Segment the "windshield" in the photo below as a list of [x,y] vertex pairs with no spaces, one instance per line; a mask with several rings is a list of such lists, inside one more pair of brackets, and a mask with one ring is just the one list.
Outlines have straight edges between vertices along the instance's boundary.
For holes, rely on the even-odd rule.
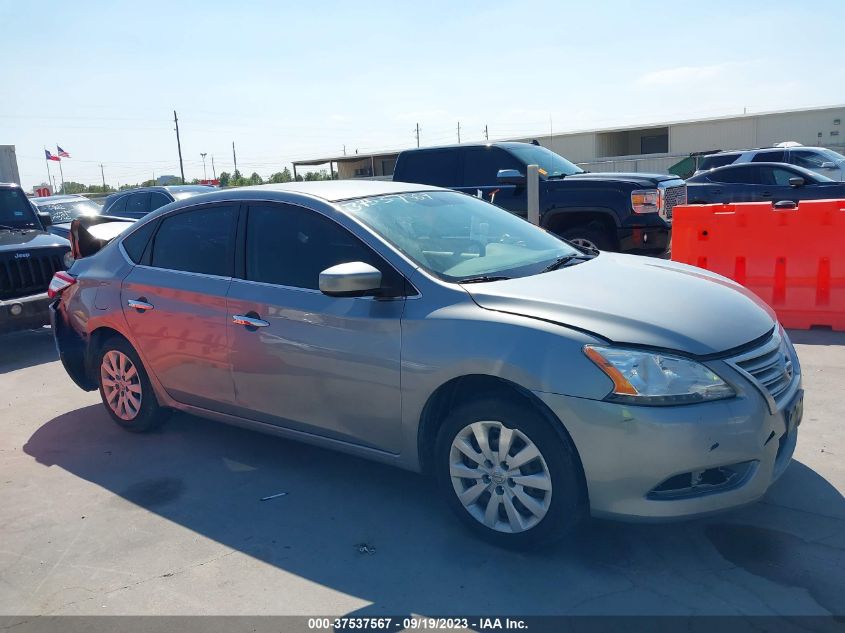
[[840,164],[845,163],[845,156],[833,150],[828,149],[824,149],[819,152],[826,158],[826,159]]
[[580,168],[561,156],[541,146],[528,144],[507,146],[510,151],[527,165],[536,164],[546,172],[546,177],[551,178],[571,175],[585,172]]
[[4,228],[40,228],[34,213],[33,207],[22,190],[15,188],[0,188],[0,229]]
[[69,222],[81,216],[91,216],[100,214],[101,208],[95,203],[86,199],[79,200],[52,201],[36,202],[35,204],[39,211],[49,213],[53,223],[60,223]]
[[506,211],[473,197],[455,192],[432,191],[372,197],[339,203],[342,209],[367,226],[423,268],[444,280],[459,282],[476,277],[521,277],[541,272],[552,262],[566,256],[580,256],[580,252],[549,233]]

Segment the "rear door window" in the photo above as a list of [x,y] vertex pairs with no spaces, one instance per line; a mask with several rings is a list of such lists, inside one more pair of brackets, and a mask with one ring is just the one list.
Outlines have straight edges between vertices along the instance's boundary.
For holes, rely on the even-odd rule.
[[457,151],[413,151],[404,155],[401,160],[401,166],[400,177],[403,181],[437,186],[450,187],[460,186],[459,163],[459,156]]
[[700,160],[698,169],[707,170],[731,164],[739,157],[739,154],[721,154],[717,155],[707,156]]
[[231,276],[231,270],[235,212],[236,206],[214,206],[175,214],[164,217],[155,236],[152,248],[151,266],[164,269],[222,276]]
[[759,152],[753,157],[751,162],[785,162],[785,154],[784,150],[767,150]]
[[137,218],[144,216],[149,210],[149,205],[150,195],[147,191],[143,193],[135,193],[128,196],[125,213],[130,217]]
[[740,165],[733,167],[725,168],[709,175],[709,180],[716,183],[737,184],[761,184],[760,180],[759,167],[748,165]]

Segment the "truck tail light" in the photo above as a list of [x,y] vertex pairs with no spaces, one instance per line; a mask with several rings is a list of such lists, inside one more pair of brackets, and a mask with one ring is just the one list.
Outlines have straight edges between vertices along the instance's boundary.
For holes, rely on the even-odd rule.
[[54,275],[49,285],[47,292],[48,297],[52,299],[56,297],[60,294],[67,288],[76,283],[76,278],[64,271],[57,271]]
[[633,211],[638,214],[655,213],[659,213],[662,207],[662,192],[658,189],[646,189],[644,190],[634,190],[631,194],[631,202]]

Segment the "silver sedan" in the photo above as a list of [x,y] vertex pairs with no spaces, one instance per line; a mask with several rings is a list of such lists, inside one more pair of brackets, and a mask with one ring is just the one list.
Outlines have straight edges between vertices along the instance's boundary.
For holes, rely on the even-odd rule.
[[801,375],[794,349],[768,307],[741,286],[707,271],[670,262],[610,253],[584,251],[484,201],[452,191],[400,183],[340,181],[267,186],[221,191],[164,206],[52,279],[54,333],[68,374],[82,389],[99,390],[111,419],[129,431],[146,431],[158,425],[175,409],[432,474],[455,513],[480,535],[508,547],[534,546],[560,537],[589,514],[634,519],[686,517],[742,505],[761,497],[790,461],[802,412]]

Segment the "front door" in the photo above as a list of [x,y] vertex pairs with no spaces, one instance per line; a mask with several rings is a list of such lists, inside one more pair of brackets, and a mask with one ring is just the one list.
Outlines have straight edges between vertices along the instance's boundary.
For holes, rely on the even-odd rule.
[[[398,452],[401,444],[400,355],[404,280],[370,248],[335,221],[309,209],[293,205],[264,203],[249,207],[245,233],[243,279],[234,279],[228,295],[230,356],[240,416],[390,452]],[[338,263],[364,261],[382,270],[384,286],[393,289],[394,299],[376,299],[372,297],[330,297],[318,291],[319,272]]]
[[465,193],[479,197],[521,217],[527,217],[527,191],[525,185],[497,184],[498,171],[504,169],[515,169],[524,174],[527,168],[509,153],[495,146],[467,148],[461,152],[463,173],[462,186],[457,189]]
[[230,286],[236,207],[231,205],[217,205],[173,214],[163,218],[152,242],[149,264],[135,266],[123,282],[121,297],[125,318],[147,368],[153,372],[169,395],[179,402],[205,408],[224,410],[233,403],[234,394],[228,356],[226,295]]

